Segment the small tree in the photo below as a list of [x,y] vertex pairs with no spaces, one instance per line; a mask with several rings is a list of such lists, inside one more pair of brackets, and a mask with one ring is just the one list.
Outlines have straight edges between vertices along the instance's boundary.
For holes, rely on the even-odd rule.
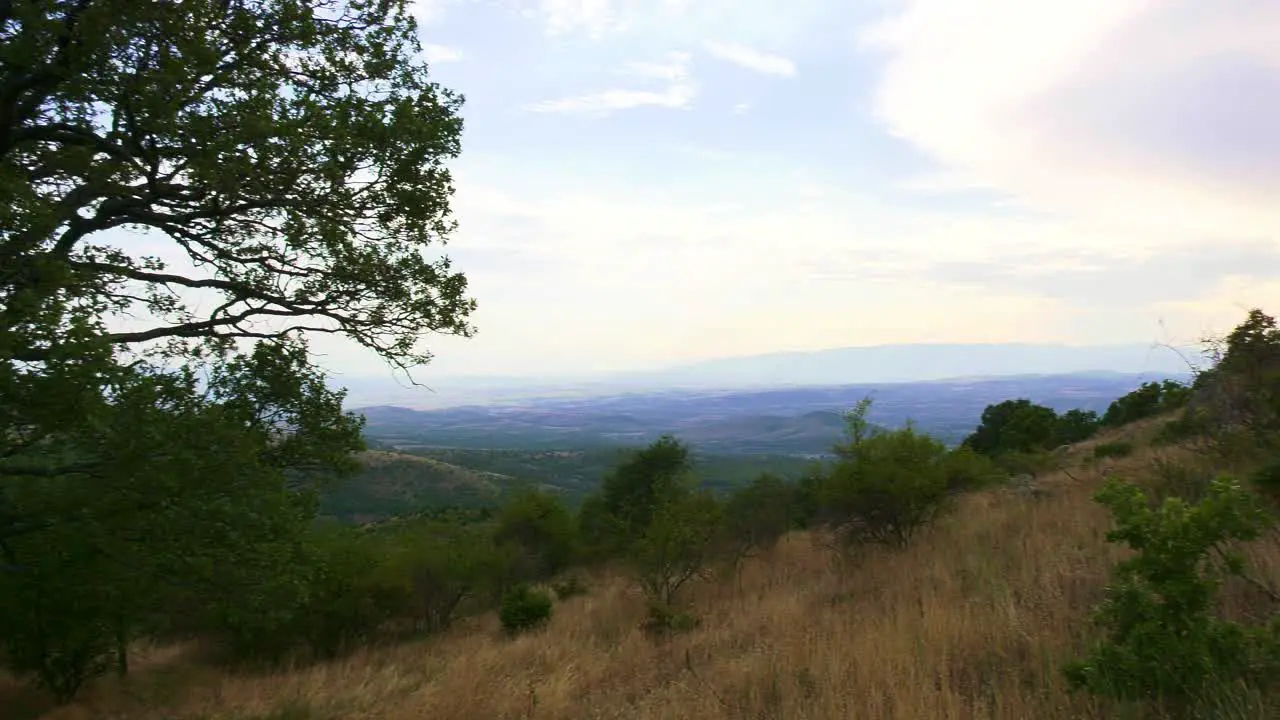
[[603,480],[601,496],[605,511],[621,525],[619,529],[625,536],[633,537],[648,524],[658,504],[664,501],[660,493],[690,471],[692,464],[688,447],[671,435],[664,435],[648,446],[629,455]]
[[928,523],[946,505],[949,477],[946,461],[948,453],[944,444],[932,437],[918,433],[911,427],[890,431],[869,427],[865,417],[870,403],[865,401],[848,414],[848,441],[835,447],[839,458],[818,484],[817,492],[821,516],[850,542],[873,541],[899,546],[905,545],[916,531]]
[[1100,421],[1096,412],[1079,409],[1072,409],[1058,416],[1055,426],[1054,435],[1054,443],[1059,445],[1072,444],[1088,439],[1097,433]]
[[446,520],[413,521],[407,527],[394,530],[390,544],[392,573],[405,585],[405,605],[401,613],[420,631],[435,632],[448,628],[465,601],[475,598],[496,598],[510,575],[511,555],[494,546],[487,528]]
[[1108,638],[1097,644],[1085,659],[1070,664],[1064,669],[1071,686],[1126,701],[1153,699],[1167,710],[1186,714],[1218,684],[1240,681],[1253,684],[1271,682],[1280,666],[1280,621],[1274,620],[1266,627],[1248,628],[1214,616],[1214,600],[1224,576],[1245,574],[1242,558],[1230,550],[1231,542],[1255,539],[1269,520],[1252,496],[1227,477],[1213,482],[1206,498],[1194,506],[1174,497],[1153,509],[1141,489],[1113,479],[1094,497],[1112,512],[1117,527],[1107,535],[1110,542],[1123,542],[1138,553],[1117,565],[1106,601],[1096,610],[1095,621],[1107,630]]
[[767,472],[756,477],[749,485],[738,489],[731,494],[724,508],[724,541],[732,563],[736,567],[746,558],[754,553],[772,547],[794,524],[796,497],[795,488],[784,480]]
[[979,427],[963,441],[964,445],[980,453],[991,456],[1012,452],[1026,453],[1047,450],[1055,440],[1059,429],[1059,421],[1055,412],[1052,408],[1035,404],[1026,398],[1006,401],[989,406],[983,410]]
[[694,489],[686,478],[675,478],[662,484],[658,492],[659,504],[655,507],[650,521],[631,545],[630,560],[638,574],[641,587],[650,601],[667,607],[673,606],[681,589],[690,581],[702,575],[710,562],[722,515],[722,508],[710,492]]
[[503,507],[499,513],[494,538],[499,545],[512,544],[520,550],[528,565],[521,574],[535,580],[549,577],[566,568],[577,558],[577,529],[572,515],[560,499],[555,495],[532,488],[527,488],[515,494]]
[[1101,419],[1101,425],[1108,427],[1117,427],[1137,421],[1184,406],[1189,399],[1190,389],[1183,384],[1172,380],[1165,380],[1161,382],[1145,382],[1138,388],[1112,402]]

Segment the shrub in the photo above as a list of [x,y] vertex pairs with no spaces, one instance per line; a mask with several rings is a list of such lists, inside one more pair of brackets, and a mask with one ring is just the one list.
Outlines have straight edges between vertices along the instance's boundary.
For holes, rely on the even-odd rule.
[[506,632],[514,634],[535,628],[548,621],[552,613],[552,599],[546,591],[536,590],[525,584],[520,584],[507,591],[502,598],[499,614],[501,625]]
[[713,496],[704,491],[695,491],[681,484],[671,486],[658,496],[664,498],[654,510],[649,523],[631,545],[628,559],[637,573],[641,588],[650,601],[673,606],[681,589],[689,582],[703,575],[711,558],[721,525],[721,508]]
[[1097,431],[1099,427],[1099,418],[1096,412],[1077,409],[1072,409],[1058,416],[1055,426],[1054,444],[1060,445],[1077,443],[1092,437]]
[[1093,454],[1095,458],[1101,459],[1108,458],[1120,458],[1127,457],[1133,454],[1134,450],[1134,446],[1132,442],[1126,441],[1113,441],[1099,444],[1095,446]]
[[1190,396],[1190,387],[1171,379],[1160,382],[1148,382],[1131,392],[1112,402],[1103,416],[1101,422],[1105,427],[1118,427],[1182,407],[1186,404]]
[[724,541],[731,560],[735,565],[743,559],[758,551],[769,549],[793,526],[796,500],[795,487],[780,478],[766,473],[759,476],[749,484],[734,491],[730,496],[724,509]]
[[961,446],[948,453],[942,462],[948,491],[955,492],[978,490],[994,485],[1000,479],[1000,471],[991,459],[967,447]]
[[1153,440],[1154,445],[1168,445],[1182,442],[1208,434],[1211,429],[1211,424],[1205,412],[1198,409],[1186,408],[1179,415],[1162,426]]
[[905,545],[915,532],[931,521],[944,506],[948,498],[947,449],[941,442],[910,427],[892,431],[873,429],[866,423],[865,413],[870,403],[863,402],[847,416],[849,441],[835,448],[839,457],[818,487],[819,504],[826,523],[835,527],[849,543],[876,542],[899,546]]
[[486,526],[460,523],[455,520],[435,520],[419,519],[388,530],[388,569],[405,588],[404,605],[399,615],[419,631],[433,632],[446,629],[468,601],[478,601],[488,608],[511,575],[512,558],[509,552],[492,544],[490,530]]
[[1123,542],[1138,553],[1116,566],[1106,600],[1095,610],[1095,622],[1107,631],[1107,638],[1096,644],[1085,659],[1069,664],[1063,671],[1072,687],[1124,701],[1151,701],[1175,715],[1193,712],[1197,703],[1212,696],[1213,687],[1229,682],[1257,687],[1268,681],[1280,667],[1280,622],[1274,620],[1268,627],[1245,627],[1213,615],[1216,594],[1224,577],[1245,575],[1243,560],[1229,548],[1232,542],[1257,538],[1269,519],[1252,496],[1226,477],[1213,481],[1204,500],[1193,505],[1174,497],[1153,508],[1140,488],[1112,479],[1094,498],[1111,511],[1117,527],[1106,535],[1109,542]]
[[385,549],[377,536],[343,527],[313,530],[312,547],[314,567],[307,587],[305,604],[300,610],[294,623],[294,632],[317,656],[326,658],[335,656],[354,643],[368,640],[388,618],[392,609],[384,599],[394,593],[394,586],[382,571]]
[[556,495],[530,488],[516,493],[503,507],[499,514],[494,539],[498,544],[510,544],[516,547],[526,560],[525,567],[521,568],[522,579],[545,579],[568,567],[576,558],[577,532],[573,516]]

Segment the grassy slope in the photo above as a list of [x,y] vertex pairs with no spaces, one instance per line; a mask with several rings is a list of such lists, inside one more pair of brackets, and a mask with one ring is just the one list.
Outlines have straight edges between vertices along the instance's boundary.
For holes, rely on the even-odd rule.
[[[202,667],[173,648],[161,650],[126,688],[105,679],[78,703],[48,718],[377,718],[389,720],[460,718],[1007,718],[1011,720],[1116,716],[1086,697],[1067,694],[1058,670],[1061,661],[1079,653],[1093,633],[1085,621],[1121,551],[1104,543],[1110,517],[1089,498],[1107,471],[1136,479],[1153,477],[1157,451],[1145,450],[1104,467],[1087,459],[1094,441],[1073,449],[1070,472],[1045,477],[1039,496],[1005,489],[965,497],[960,508],[900,554],[872,551],[858,563],[838,562],[813,534],[793,534],[769,556],[749,562],[740,580],[704,583],[692,598],[704,624],[693,632],[658,645],[639,632],[644,606],[632,586],[616,576],[596,578],[591,594],[564,602],[546,630],[513,640],[503,639],[492,616],[477,618],[434,640],[382,650],[370,650],[335,663],[267,676],[232,676]],[[1273,540],[1250,549],[1261,576],[1280,582],[1280,546]],[[1234,615],[1256,602],[1243,588],[1231,587],[1227,604]],[[1150,433],[1149,425],[1125,430],[1126,435]]]
[[361,454],[362,471],[326,494],[322,506],[322,512],[345,519],[363,522],[447,504],[471,505],[495,502],[504,487],[514,482],[512,478],[501,474],[474,470],[427,457],[379,450],[371,450]]

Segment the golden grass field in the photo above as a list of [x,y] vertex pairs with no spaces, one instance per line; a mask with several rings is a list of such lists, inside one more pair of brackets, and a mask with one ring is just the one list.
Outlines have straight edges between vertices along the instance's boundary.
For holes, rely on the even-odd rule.
[[[700,628],[657,642],[641,631],[645,604],[623,577],[593,577],[590,594],[561,602],[547,628],[512,640],[503,636],[493,615],[463,622],[448,633],[426,641],[361,652],[337,662],[268,675],[235,676],[201,664],[190,648],[172,647],[141,651],[129,680],[101,679],[75,704],[45,713],[16,686],[1,686],[0,717],[163,719],[356,719],[610,718],[663,719],[866,718],[870,719],[999,718],[1012,720],[1117,717],[1116,712],[1085,696],[1069,694],[1058,670],[1063,661],[1079,654],[1096,632],[1087,623],[1088,610],[1101,599],[1111,566],[1124,552],[1104,542],[1110,516],[1090,499],[1105,472],[1136,479],[1151,477],[1158,451],[1143,449],[1105,469],[1086,459],[1094,442],[1073,448],[1068,467],[1041,480],[1042,495],[999,489],[962,498],[956,510],[917,537],[904,552],[872,550],[859,559],[841,559],[811,533],[792,534],[768,555],[749,560],[739,577],[705,582],[689,594]],[[1280,583],[1280,545],[1273,538],[1249,549],[1259,576]],[[1226,603],[1231,614],[1247,614],[1257,601],[1245,587],[1230,586]],[[1149,423],[1126,431],[1141,436],[1152,429]],[[26,714],[9,716],[2,702]]]

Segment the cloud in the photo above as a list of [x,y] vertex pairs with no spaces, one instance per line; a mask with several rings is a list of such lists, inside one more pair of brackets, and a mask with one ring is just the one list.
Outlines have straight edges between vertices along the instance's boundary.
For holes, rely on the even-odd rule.
[[941,282],[1009,291],[1065,300],[1079,307],[1114,308],[1132,308],[1172,303],[1213,293],[1223,282],[1233,279],[1253,279],[1256,283],[1280,275],[1280,248],[1265,242],[1178,248],[1153,252],[1124,254],[1097,250],[1078,252],[1025,252],[979,262],[953,261],[933,264],[927,276]]
[[897,0],[894,12],[861,34],[862,48],[878,53],[883,63],[871,98],[875,114],[888,131],[936,160],[939,172],[970,185],[994,187],[1034,208],[1128,229],[1162,232],[1171,240],[1187,242],[1209,235],[1239,239],[1273,236],[1280,231],[1280,134],[1280,42],[1280,5],[1271,0],[1228,0],[1208,4],[1194,0],[1059,0],[1030,3],[1023,0]]
[[624,74],[642,78],[665,80],[675,83],[688,81],[690,56],[688,52],[671,52],[664,61],[635,61],[626,64],[623,69]]
[[464,55],[459,49],[448,46],[427,43],[423,47],[423,53],[428,63],[434,64],[460,61]]
[[794,76],[796,72],[796,64],[790,59],[777,55],[765,53],[740,44],[708,43],[704,46],[708,53],[717,58],[755,72],[768,75],[787,77]]
[[698,94],[698,86],[689,73],[688,66],[690,59],[689,53],[671,52],[661,62],[632,62],[624,66],[622,73],[644,79],[654,79],[666,81],[666,87],[658,90],[646,89],[615,88],[598,92],[544,101],[529,105],[526,109],[536,112],[577,114],[598,117],[603,117],[613,112],[647,106],[670,108],[684,108],[689,106]]
[[627,25],[627,20],[611,0],[538,0],[535,13],[541,17],[549,34],[558,35],[576,32],[582,32],[597,38],[611,31],[619,30]]
[[815,40],[813,28],[834,28],[831,18],[848,16],[846,5],[828,0],[791,0],[785,4],[774,0],[597,0],[503,0],[500,4],[510,12],[540,25],[543,33],[558,39],[585,38],[595,42],[606,40],[610,42],[639,40],[651,47],[694,47],[710,37],[731,38],[740,43],[772,47],[776,50],[810,48]]

